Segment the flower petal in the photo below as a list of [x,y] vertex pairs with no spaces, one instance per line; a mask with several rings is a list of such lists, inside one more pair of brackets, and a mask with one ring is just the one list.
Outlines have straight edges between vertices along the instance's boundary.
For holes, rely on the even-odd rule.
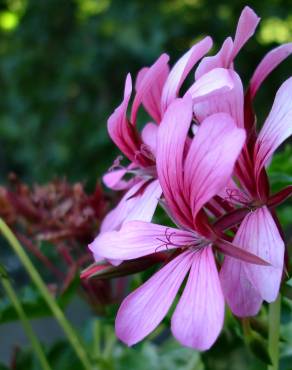
[[184,197],[183,190],[183,160],[185,144],[192,117],[192,100],[189,95],[182,99],[177,99],[170,105],[165,114],[158,131],[157,146],[157,154],[156,163],[158,176],[165,198],[173,216],[183,225],[188,226],[191,217],[190,208]]
[[212,46],[212,39],[209,37],[205,37],[204,39],[192,46],[192,48],[180,58],[171,70],[167,79],[162,93],[161,104],[162,111],[164,112],[173,100],[177,97],[179,90],[183,83],[186,77],[196,63],[209,51]]
[[193,254],[193,259],[190,274],[185,288],[173,315],[171,323],[171,330],[176,339],[183,345],[199,350],[206,350],[210,348],[217,338],[223,326],[224,314],[224,300],[221,288],[215,261],[211,247],[208,247],[199,252]]
[[102,233],[89,245],[90,250],[96,255],[109,259],[128,260],[163,251],[187,246],[195,243],[196,240],[201,240],[195,234],[191,232],[142,221],[131,221],[124,224],[119,231],[113,231]]
[[158,127],[156,124],[152,123],[149,123],[144,126],[144,127],[141,134],[143,142],[150,148],[152,153],[155,155],[156,153],[157,143]]
[[224,42],[221,48],[218,52],[218,53],[213,56],[209,56],[202,59],[202,60],[198,66],[195,73],[195,78],[196,80],[203,76],[205,74],[216,68],[229,68],[230,64],[231,57],[233,49],[233,42],[230,36]]
[[127,189],[133,185],[133,179],[132,179],[128,181],[122,179],[127,172],[128,170],[125,168],[121,169],[113,170],[107,172],[102,178],[103,182],[109,189],[116,190],[123,190]]
[[132,83],[130,74],[128,74],[126,80],[124,92],[124,97],[123,101],[120,105],[108,119],[108,131],[111,138],[118,147],[131,161],[135,161],[135,154],[140,146],[138,140],[137,135],[134,134],[133,129],[129,123],[126,115],[129,101],[131,96],[132,88]]
[[253,35],[258,24],[260,20],[260,19],[256,14],[250,7],[246,6],[243,10],[240,16],[238,23],[234,40],[234,44],[232,56],[232,59],[234,59],[240,50],[244,45]]
[[229,70],[222,68],[215,68],[201,77],[190,87],[186,93],[191,95],[194,103],[199,102],[203,100],[209,99],[214,96],[218,96],[224,93],[231,91],[233,88],[233,81]]
[[126,298],[121,305],[116,318],[116,336],[130,346],[140,341],[155,329],[166,315],[183,281],[191,266],[192,257],[190,252],[185,252],[174,259],[156,273],[145,283]]
[[250,90],[251,98],[254,98],[259,88],[268,75],[285,59],[292,53],[292,43],[287,43],[276,48],[272,50],[268,53],[265,56],[259,64],[254,73],[251,79],[250,84]]
[[[238,74],[234,70],[229,70],[228,73],[231,88],[224,91],[221,90],[220,94],[215,94],[210,98],[198,103],[195,102],[194,107],[194,111],[196,119],[200,122],[212,114],[221,112],[230,114],[233,119],[238,127],[244,128],[244,110],[243,112],[244,103],[243,88],[241,80]],[[227,71],[228,70],[218,68],[217,70]]]
[[284,243],[281,237],[271,214],[266,206],[264,206],[248,214],[242,222],[238,232],[240,236],[238,237],[242,243],[240,246],[245,249],[270,263],[270,266],[261,266],[253,264],[244,263],[244,267],[247,277],[264,300],[271,302],[275,300],[278,294],[283,270],[284,248]]
[[[223,113],[219,113],[211,116],[202,122],[192,142],[186,158],[184,169],[184,188],[187,199],[190,199],[190,203],[194,221],[197,214],[204,204],[223,189],[230,179],[237,158],[243,146],[245,138],[245,134],[244,130],[237,128],[233,120],[228,114]],[[225,152],[228,147],[228,153]]]
[[159,101],[156,101],[156,98],[161,96],[161,91],[168,73],[168,64],[169,56],[166,54],[162,54],[157,60],[146,72],[141,72],[145,75],[140,77],[141,79],[137,85],[137,91],[133,102],[131,116],[131,123],[135,126],[138,109],[142,101],[146,109],[150,115],[154,115],[159,123],[160,117],[160,112]]
[[[142,98],[142,103],[146,110],[156,123],[159,123],[161,120],[161,100],[162,90],[166,80],[169,73],[169,68],[167,63],[161,65],[160,70],[159,68],[160,73],[155,73],[150,83],[149,88],[144,91]],[[136,86],[136,91],[139,92],[143,86],[142,80],[145,76],[147,79],[147,75],[149,68],[145,68],[141,69],[137,77]]]
[[[151,221],[152,218],[157,206],[162,191],[158,179],[148,184],[144,180],[135,184],[131,188],[123,197],[117,206],[111,211],[107,215],[103,221],[101,227],[101,232],[116,230],[120,228],[123,222],[133,220]],[[147,188],[143,189],[144,185]]]
[[258,136],[256,143],[254,152],[255,168],[255,177],[258,179],[262,169],[269,160],[274,152],[292,133],[292,98],[291,100],[292,92],[292,77],[291,77],[282,84],[277,93],[271,110]]
[[[243,317],[253,316],[257,314],[262,304],[262,298],[247,277],[244,267],[242,262],[230,257],[225,256],[223,264],[220,273],[220,278],[221,284],[226,301],[232,311],[236,316]],[[241,233],[237,233],[233,243],[242,244],[240,237]]]

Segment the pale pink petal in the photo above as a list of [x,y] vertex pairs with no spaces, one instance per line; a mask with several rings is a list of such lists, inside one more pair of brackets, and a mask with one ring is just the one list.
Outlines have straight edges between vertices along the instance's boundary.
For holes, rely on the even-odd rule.
[[128,213],[124,221],[124,222],[133,220],[138,221],[151,221],[162,193],[162,189],[158,180],[154,180],[147,184],[141,195],[136,195],[133,199],[135,200],[135,204],[132,208]]
[[155,155],[156,153],[157,143],[158,127],[156,124],[152,123],[149,123],[145,125],[142,131],[141,136],[144,143],[150,148],[152,153]]
[[292,43],[287,43],[276,48],[272,50],[268,53],[265,56],[259,64],[254,73],[251,79],[250,84],[250,90],[251,98],[254,98],[259,88],[268,75],[285,59],[292,53]]
[[187,231],[141,221],[131,221],[123,224],[120,231],[112,231],[99,234],[93,242],[89,246],[90,250],[96,255],[109,259],[128,260],[159,252],[195,244],[195,243],[201,241],[198,235],[192,232]]
[[162,112],[164,112],[172,101],[178,96],[179,90],[188,74],[197,62],[209,51],[212,46],[212,39],[209,37],[205,37],[204,39],[197,43],[186,53],[180,58],[171,70],[167,79],[165,85],[163,89],[161,103]]
[[223,96],[221,94],[232,90],[234,85],[233,84],[233,80],[229,70],[222,68],[215,68],[201,77],[187,90],[186,94],[190,94],[192,98],[194,103],[206,100],[206,99],[211,100],[211,97],[216,96]]
[[113,170],[106,173],[102,178],[103,182],[109,189],[116,190],[124,190],[129,188],[132,184],[132,180],[128,181],[122,180],[122,179],[127,172],[126,168],[123,169]]
[[230,66],[231,57],[233,50],[233,42],[230,36],[224,42],[221,48],[216,55],[203,58],[202,60],[196,69],[195,76],[196,80],[203,76],[205,74],[216,68],[229,68]]
[[159,102],[156,101],[156,98],[161,96],[161,91],[168,73],[168,62],[169,58],[167,54],[162,54],[158,59],[146,72],[141,72],[144,74],[138,84],[138,87],[133,103],[131,115],[131,122],[133,125],[136,123],[136,119],[139,106],[143,102],[145,107],[149,112],[150,114],[155,116],[158,121],[160,120],[160,111]]
[[232,59],[234,59],[240,50],[244,45],[253,35],[258,24],[260,20],[260,19],[256,14],[250,7],[246,6],[243,10],[240,16],[238,23],[234,40],[234,44],[232,56]]
[[165,197],[173,216],[182,224],[188,224],[191,216],[190,212],[190,208],[184,197],[183,182],[183,160],[185,144],[192,117],[192,100],[189,95],[182,99],[176,99],[169,107],[165,113],[161,124],[158,131],[157,148],[157,155],[156,162],[158,177]]
[[[216,94],[210,98],[198,103],[195,102],[194,107],[194,113],[197,121],[200,122],[212,114],[217,113],[228,113],[234,120],[237,126],[244,129],[244,99],[243,88],[241,80],[238,74],[234,70],[229,70],[228,73],[231,88],[227,90],[219,92],[221,94]],[[199,82],[200,80],[196,81]]]
[[134,161],[136,151],[139,150],[140,145],[137,141],[137,135],[134,136],[133,129],[129,123],[126,115],[129,102],[132,90],[132,83],[130,74],[128,74],[126,80],[124,92],[124,97],[123,101],[120,105],[108,119],[108,131],[110,136],[114,142],[119,148],[130,160]]
[[121,305],[116,318],[116,336],[125,343],[130,346],[140,341],[153,331],[159,324],[166,315],[184,279],[190,268],[192,259],[191,253],[185,252],[171,261],[155,274],[145,283],[126,298]]
[[255,166],[255,174],[257,178],[260,174],[261,170],[267,163],[276,149],[292,134],[292,98],[291,100],[292,92],[292,77],[291,77],[282,84],[277,93],[271,110],[259,134],[256,142],[254,154]]
[[[226,255],[220,272],[220,279],[225,299],[230,308],[235,315],[241,317],[247,317],[256,315],[261,307],[262,299],[260,295],[249,280],[244,269],[243,262],[227,256]],[[241,237],[241,233],[237,233],[233,243],[240,245],[242,244]]]
[[138,200],[140,200],[140,196],[133,197],[144,185],[145,181],[144,180],[138,182],[131,187],[124,195],[116,207],[107,214],[103,221],[101,225],[101,232],[109,231],[114,230],[118,230],[131,210],[136,206]]
[[275,300],[278,294],[283,270],[284,248],[284,243],[280,235],[277,227],[267,207],[264,206],[254,211],[249,213],[242,222],[237,233],[242,245],[239,246],[270,263],[270,266],[261,266],[253,264],[244,263],[244,267],[247,277],[264,300],[270,302]]
[[208,247],[194,254],[190,274],[185,288],[173,315],[171,323],[171,329],[174,336],[181,344],[201,351],[209,349],[215,342],[223,326],[224,314],[224,301],[215,261],[211,247]]
[[218,193],[224,188],[230,179],[237,158],[243,146],[245,139],[245,131],[236,127],[234,120],[227,114],[223,113],[219,113],[211,116],[202,122],[192,142],[186,158],[184,170],[184,188],[187,199],[190,199],[190,203],[194,220],[199,211],[206,202]]
[[125,194],[117,206],[107,214],[101,225],[101,232],[116,230],[120,228],[123,222],[133,220],[151,221],[155,211],[162,192],[158,179],[147,184],[144,180],[133,185],[129,191]]

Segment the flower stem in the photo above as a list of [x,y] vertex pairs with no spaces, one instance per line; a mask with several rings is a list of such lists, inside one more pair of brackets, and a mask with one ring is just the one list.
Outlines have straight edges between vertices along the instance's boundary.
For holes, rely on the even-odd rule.
[[16,311],[23,326],[25,332],[28,338],[31,342],[32,347],[38,359],[43,370],[52,370],[48,362],[42,347],[37,337],[34,332],[26,315],[22,305],[12,285],[9,280],[9,277],[4,275],[3,273],[0,273],[0,279],[3,287],[5,291]]
[[85,348],[82,342],[60,308],[51,295],[47,287],[43,281],[40,275],[32,263],[24,250],[10,229],[0,217],[0,230],[7,241],[17,255],[24,266],[31,279],[45,300],[47,304],[51,310],[54,316],[65,333],[75,352],[77,356],[82,364],[84,369],[88,370],[92,370],[92,366]]
[[280,293],[277,299],[269,305],[269,330],[268,347],[270,356],[272,361],[272,365],[268,367],[268,370],[278,370],[279,364],[279,347],[280,325],[281,303],[281,298]]

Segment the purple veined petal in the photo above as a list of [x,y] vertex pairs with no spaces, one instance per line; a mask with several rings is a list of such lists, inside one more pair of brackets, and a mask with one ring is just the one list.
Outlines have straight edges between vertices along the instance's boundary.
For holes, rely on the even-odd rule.
[[195,247],[195,246],[200,244],[202,240],[198,235],[192,232],[141,221],[131,221],[123,224],[119,231],[112,231],[99,234],[95,240],[89,245],[89,247],[93,254],[109,259],[125,260],[129,260],[141,257],[147,255],[168,250],[189,246]]
[[241,247],[265,260],[270,263],[270,266],[261,266],[253,264],[244,263],[244,267],[247,277],[264,300],[271,302],[275,300],[278,294],[283,270],[284,248],[284,243],[281,237],[271,214],[266,206],[264,206],[248,214],[242,222],[237,233],[237,237],[242,243]]
[[[235,123],[230,115],[223,113],[218,113],[209,117],[202,122],[191,144],[185,161],[184,172],[184,184],[185,196],[189,199],[192,210],[193,219],[195,220],[197,214],[204,204],[223,189],[227,184],[231,177],[236,160],[242,149],[245,139],[245,131],[236,127]],[[228,153],[225,151],[228,147]]]
[[[260,295],[249,280],[244,269],[243,262],[227,256],[226,255],[219,275],[223,292],[227,303],[234,314],[239,317],[247,317],[256,315],[259,311],[263,300]],[[240,238],[240,234],[237,234],[233,242],[238,245],[242,244]]]
[[107,125],[109,134],[111,138],[118,147],[131,161],[135,161],[135,154],[138,149],[139,151],[139,146],[137,142],[137,138],[133,131],[133,127],[131,127],[126,115],[129,102],[131,96],[132,88],[132,82],[130,74],[128,74],[126,80],[124,92],[124,97],[122,102],[119,107],[115,109],[115,110],[109,118]]
[[292,133],[292,98],[291,100],[292,92],[292,77],[291,77],[283,83],[277,93],[271,110],[258,136],[256,143],[254,152],[255,170],[255,175],[258,180],[258,178],[263,167],[267,164],[274,152]]
[[243,10],[240,16],[238,23],[234,40],[234,44],[231,63],[236,56],[240,50],[253,35],[258,24],[260,20],[260,19],[257,15],[250,7],[246,6]]
[[233,80],[229,70],[222,68],[215,68],[198,79],[188,90],[185,95],[190,94],[193,100],[193,103],[197,103],[203,101],[207,99],[211,100],[213,96],[221,96],[222,94],[232,90],[233,88]]
[[244,128],[244,99],[243,88],[241,80],[238,74],[234,70],[229,70],[228,73],[231,88],[224,91],[220,91],[220,94],[216,94],[213,96],[200,102],[194,104],[194,113],[197,121],[201,122],[209,116],[215,113],[228,113],[234,120],[238,128]]
[[162,92],[161,105],[162,112],[164,112],[170,104],[178,96],[179,90],[188,74],[197,62],[209,51],[212,46],[212,39],[209,37],[205,37],[204,39],[192,46],[192,48],[180,58],[171,70],[169,74],[165,84]]
[[166,54],[162,54],[157,60],[146,72],[141,72],[144,74],[138,84],[138,88],[133,102],[131,116],[131,122],[134,126],[136,123],[136,119],[139,106],[143,102],[145,107],[151,115],[156,116],[152,118],[160,120],[160,111],[159,102],[155,101],[157,97],[160,97],[162,88],[164,84],[166,77],[168,73],[168,64],[169,56]]
[[259,88],[268,75],[284,60],[291,55],[292,51],[292,43],[288,43],[280,46],[268,52],[259,64],[256,69],[251,79],[250,83],[250,87],[249,87],[252,100],[254,98]]
[[208,56],[202,59],[202,60],[198,66],[195,73],[195,79],[197,80],[205,74],[216,68],[229,68],[230,64],[231,57],[233,49],[233,42],[230,36],[224,42],[221,48],[216,55],[212,56]]
[[[169,73],[169,67],[167,63],[166,64],[162,64],[161,69],[159,74],[155,75],[150,83],[149,87],[144,93],[142,97],[142,103],[144,107],[149,114],[154,120],[156,123],[160,123],[161,119],[161,103],[162,90]],[[137,77],[136,84],[136,88],[137,94],[143,87],[143,80],[147,75],[149,68],[146,67],[140,70]]]
[[162,193],[162,189],[158,180],[154,180],[147,184],[147,187],[143,191],[142,195],[137,195],[136,197],[132,198],[135,202],[135,204],[129,212],[123,222],[132,221],[151,221],[157,207],[160,198]]
[[153,331],[159,324],[166,315],[182,283],[190,268],[192,259],[192,253],[188,252],[184,252],[167,264],[156,273],[145,283],[132,293],[122,302],[116,318],[116,333],[117,337],[129,346],[133,345],[140,341]]
[[153,123],[149,123],[145,125],[142,131],[141,136],[144,143],[150,148],[152,153],[155,155],[156,155],[157,143],[158,127],[159,126]]
[[[130,190],[125,194],[117,206],[111,211],[107,215],[103,221],[101,227],[101,232],[114,230],[118,230],[122,224],[127,221],[134,220],[151,221],[155,211],[162,192],[159,182],[155,180],[147,184],[145,180],[135,183]],[[141,189],[145,186],[145,189]],[[140,190],[142,194],[139,194]]]
[[182,99],[177,99],[169,106],[159,127],[157,141],[157,151],[156,164],[158,176],[165,198],[173,216],[181,225],[189,226],[189,219],[191,219],[190,208],[184,197],[183,180],[183,161],[185,144],[192,118],[192,100],[190,96],[187,96]]
[[216,340],[223,326],[224,316],[224,299],[220,284],[217,268],[211,247],[207,247],[197,253],[193,253],[192,265],[189,277],[182,295],[172,317],[171,326],[172,333],[179,342],[185,346],[200,350],[206,350],[210,348]]

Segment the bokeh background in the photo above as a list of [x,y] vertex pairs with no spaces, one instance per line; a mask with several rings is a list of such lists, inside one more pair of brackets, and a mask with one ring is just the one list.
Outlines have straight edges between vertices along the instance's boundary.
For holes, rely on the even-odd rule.
[[[109,116],[122,99],[124,81],[128,71],[134,76],[141,67],[152,64],[163,51],[170,55],[172,65],[194,42],[207,35],[211,35],[214,41],[214,52],[218,49],[225,38],[234,35],[239,14],[245,5],[251,6],[262,19],[254,38],[249,41],[236,60],[236,67],[246,84],[256,66],[267,51],[283,43],[292,41],[292,0],[243,1],[207,0],[0,0],[0,183],[6,185],[9,172],[13,172],[23,181],[32,184],[36,182],[44,184],[57,177],[66,177],[69,182],[82,182],[88,191],[93,191],[96,182],[112,163],[118,153],[107,135],[106,123]],[[255,104],[260,126],[271,106],[275,94],[281,83],[291,75],[291,58],[281,64],[268,79],[258,94]],[[277,190],[292,182],[292,149],[289,143],[277,155],[270,169],[273,189]],[[292,205],[288,203],[278,211],[287,235],[288,243],[291,236]],[[79,302],[71,310],[70,319],[80,322],[80,317],[89,316],[89,309]],[[8,334],[12,338],[18,327],[1,328],[0,333],[0,344]],[[225,369],[220,345],[214,349],[218,369]],[[40,335],[46,340],[45,330],[53,324],[41,322],[38,326]],[[19,277],[16,265],[14,269],[20,287],[23,282]],[[291,313],[287,308],[285,320],[292,319]],[[0,256],[5,254],[6,262],[11,256],[2,250]],[[239,361],[236,369],[247,368]],[[283,369],[291,369],[288,359]],[[244,359],[247,355],[244,351],[239,357]],[[181,356],[188,356],[188,352],[181,352]],[[255,369],[261,368],[256,361]]]

